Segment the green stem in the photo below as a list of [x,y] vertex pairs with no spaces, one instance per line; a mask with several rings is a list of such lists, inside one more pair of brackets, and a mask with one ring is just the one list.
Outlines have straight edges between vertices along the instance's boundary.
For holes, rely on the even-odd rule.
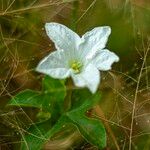
[[78,18],[78,13],[79,5],[79,1],[74,1],[73,4],[73,8],[71,18],[71,29],[75,31],[77,30],[77,23],[76,22]]
[[[68,89],[67,90],[67,94],[64,101],[64,110],[65,112],[69,110],[71,108],[71,104],[72,90],[72,84],[73,86],[72,81],[69,77],[69,79],[67,79],[66,85]],[[73,4],[73,8],[71,18],[71,29],[75,31],[77,30],[77,23],[76,22],[78,18],[78,13],[79,5],[79,1],[74,1]]]
[[71,103],[72,93],[72,80],[69,78],[68,77],[66,84],[67,90],[67,94],[64,100],[64,112],[68,111],[71,107]]

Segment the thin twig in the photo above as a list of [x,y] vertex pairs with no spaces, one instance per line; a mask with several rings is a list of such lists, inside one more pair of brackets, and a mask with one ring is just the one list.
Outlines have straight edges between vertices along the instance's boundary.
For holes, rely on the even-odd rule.
[[81,20],[90,9],[96,2],[98,0],[94,0],[86,10],[76,22],[76,24]]
[[[112,130],[111,129],[108,123],[109,122],[104,122],[105,126],[113,141],[115,145],[117,150],[120,150],[119,146],[115,137]],[[101,107],[97,105],[94,109],[96,113],[99,117],[105,118],[105,116],[101,108],[99,108]]]
[[148,48],[145,54],[142,65],[140,71],[138,78],[137,83],[135,94],[133,103],[132,114],[131,123],[130,127],[131,131],[130,129],[129,142],[129,150],[133,149],[132,148],[132,141],[133,127],[134,120],[135,116],[134,118],[135,114],[136,104],[138,93],[140,83],[141,79],[142,73],[145,63],[149,49],[150,48]]

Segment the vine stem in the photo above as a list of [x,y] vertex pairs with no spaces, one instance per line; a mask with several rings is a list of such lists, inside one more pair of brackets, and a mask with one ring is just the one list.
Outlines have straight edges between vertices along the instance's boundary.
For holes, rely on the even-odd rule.
[[72,92],[72,84],[73,86],[72,81],[69,77],[66,82],[67,90],[67,92],[66,96],[64,100],[64,110],[65,112],[69,110],[71,108],[71,104]]
[[74,1],[73,4],[72,12],[71,17],[71,29],[75,31],[77,30],[77,25],[78,13],[79,5],[79,1]]
[[[71,103],[72,91],[72,86],[73,84],[71,78],[68,78],[66,84],[68,91],[67,89],[67,94],[64,101],[64,111],[68,111],[71,107]],[[79,5],[79,1],[73,1],[72,6],[73,4],[72,14],[71,19],[71,23],[70,23],[71,25],[71,29],[75,31],[77,30],[77,25],[76,21],[78,17],[78,11]]]

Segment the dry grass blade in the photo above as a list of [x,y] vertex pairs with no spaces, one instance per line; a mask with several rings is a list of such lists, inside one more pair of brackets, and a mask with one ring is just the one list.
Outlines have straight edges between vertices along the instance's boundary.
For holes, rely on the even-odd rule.
[[28,11],[30,11],[36,9],[42,9],[46,7],[57,5],[61,5],[62,4],[72,2],[77,0],[66,1],[62,0],[64,1],[56,2],[51,2],[43,4],[35,5],[36,6],[31,6],[24,8],[16,9],[18,10],[7,11],[8,9],[5,11],[0,13],[0,16],[10,15],[14,14],[21,13]]
[[143,62],[141,67],[137,82],[135,94],[133,104],[132,112],[131,125],[130,127],[131,131],[130,129],[129,142],[129,150],[133,149],[132,148],[132,143],[133,129],[134,121],[136,110],[136,105],[138,93],[141,79],[142,74],[144,66],[146,61],[147,55],[149,51],[150,48],[148,47],[144,56]]

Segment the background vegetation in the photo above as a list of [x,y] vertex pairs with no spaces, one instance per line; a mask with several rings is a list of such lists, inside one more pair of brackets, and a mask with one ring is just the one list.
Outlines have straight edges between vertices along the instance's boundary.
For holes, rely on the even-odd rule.
[[[150,5],[149,0],[68,0],[0,0],[0,148],[5,150],[10,149],[18,150],[21,142],[21,137],[23,137],[28,127],[35,122],[35,117],[39,110],[34,108],[24,108],[18,107],[14,108],[6,107],[8,100],[21,90],[30,89],[38,90],[42,87],[40,83],[43,76],[35,72],[34,69],[40,60],[50,52],[54,50],[54,46],[45,33],[44,26],[45,22],[59,22],[73,29],[81,35],[87,31],[97,26],[109,25],[112,29],[112,33],[107,44],[107,48],[115,52],[120,58],[120,62],[114,65],[112,70],[108,73],[103,72],[102,77],[102,81],[99,90],[102,94],[102,99],[100,103],[101,111],[97,110],[98,117],[104,122],[108,133],[107,142],[107,149],[119,149],[124,150],[129,149],[130,144],[134,150],[149,150],[150,144],[150,71],[150,12]],[[60,133],[54,140],[47,143],[44,149],[84,149],[98,149],[86,142],[74,128],[70,128],[70,131]]]

